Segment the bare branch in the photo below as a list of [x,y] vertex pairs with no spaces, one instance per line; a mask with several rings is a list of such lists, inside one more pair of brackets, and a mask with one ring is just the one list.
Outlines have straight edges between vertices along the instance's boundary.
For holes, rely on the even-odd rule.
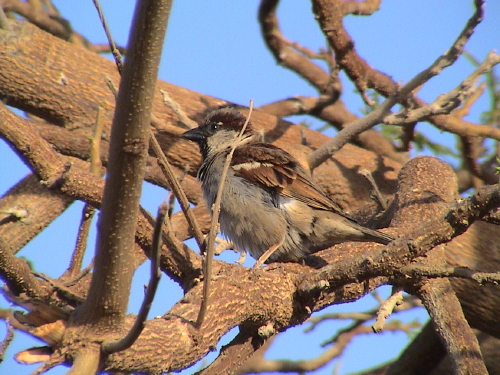
[[[68,276],[75,276],[81,269],[83,258],[87,245],[87,239],[93,217],[95,213],[95,208],[86,203],[83,209],[77,238],[77,242],[67,271]],[[103,127],[102,113],[103,109],[100,105],[97,110],[96,123],[96,127],[92,138],[90,150],[91,172],[95,175],[100,177],[101,174],[100,146]]]
[[17,13],[42,29],[56,36],[65,40],[68,40],[72,32],[68,21],[60,17],[51,17],[47,12],[41,12],[29,2],[18,0],[3,0],[1,5],[4,11]]
[[[58,213],[66,207],[63,203],[69,204],[73,198],[88,202],[97,207],[101,204],[103,185],[102,179],[88,172],[88,164],[76,159],[72,159],[71,167],[67,168],[63,158],[42,138],[33,129],[29,120],[17,116],[0,103],[0,131],[8,142],[20,152],[28,164],[32,165],[35,172],[47,181],[54,181],[51,185],[53,189],[57,189],[57,194],[47,191],[47,187],[42,191],[41,196],[48,195],[48,199],[41,200],[41,204],[53,203]],[[182,251],[177,253],[165,252],[162,262],[162,270],[168,273],[170,277],[182,283],[182,279],[187,275],[192,275],[200,266],[199,257],[187,248],[181,246]],[[147,253],[151,247],[152,229],[152,220],[149,220],[149,215],[146,211],[142,211],[136,218],[138,223],[136,236],[136,240]],[[200,218],[205,215],[208,223],[208,216],[206,207],[194,208]],[[48,217],[49,221],[41,215],[40,220],[45,225],[40,225],[39,231],[53,219],[52,212]],[[35,178],[29,178],[30,188],[39,189],[39,185]],[[174,219],[178,227],[180,217],[176,214]],[[54,202],[53,198],[60,197],[62,202]],[[168,238],[165,242],[170,246],[171,242]],[[8,226],[4,225],[0,227],[0,233],[3,228]],[[35,204],[30,211],[37,209]],[[184,234],[187,238],[187,225]],[[179,249],[178,245],[171,248]],[[37,217],[34,212],[31,216]]]
[[6,328],[6,335],[4,339],[0,344],[0,363],[3,362],[4,356],[7,349],[14,337],[14,329],[12,325],[10,324],[8,319],[5,320]]
[[[341,99],[327,106],[323,105],[325,98],[296,96],[291,98],[281,100],[261,106],[258,110],[280,117],[299,114],[309,114],[321,120],[327,121],[330,125],[340,130],[347,126],[352,122],[358,119],[355,115],[348,110]],[[390,158],[403,164],[408,160],[408,156],[397,151],[392,143],[385,138],[377,131],[370,129],[356,136],[354,142],[364,148],[372,151],[379,155]]]
[[322,68],[315,64],[307,57],[298,53],[292,48],[288,44],[283,38],[280,29],[276,11],[279,0],[262,0],[259,7],[259,21],[263,38],[266,44],[273,54],[278,63],[295,72],[318,89],[320,93],[331,98],[331,102],[337,99],[340,93],[341,86],[336,73],[328,74]]
[[[303,331],[308,332],[316,328],[317,325],[326,320],[353,320],[358,321],[353,324],[361,324],[376,318],[379,312],[379,307],[365,312],[333,313],[328,313],[317,316],[312,316],[306,321],[312,324]],[[392,311],[397,313],[398,312],[406,311],[417,307],[421,307],[421,305],[416,297],[410,295],[405,297],[404,297],[394,306]],[[381,301],[381,305],[382,305],[388,301]]]
[[81,311],[77,325],[92,323],[95,329],[117,330],[123,322],[128,304],[129,293],[133,272],[133,255],[134,239],[142,182],[146,166],[146,159],[149,141],[149,126],[159,60],[162,48],[171,2],[161,2],[145,0],[137,3],[129,42],[127,62],[124,66],[111,134],[109,162],[102,202],[94,270],[87,298],[78,309]]
[[433,323],[451,359],[455,374],[479,374],[487,375],[488,373],[484,363],[477,339],[466,320],[459,302],[454,292],[448,279],[432,279],[424,282],[417,292],[423,303],[430,315]]
[[[8,241],[9,250],[12,254],[16,254],[25,244],[42,231],[73,202],[73,198],[67,195],[63,194],[51,189],[40,182],[34,174],[30,174],[22,179],[5,193],[0,200],[0,237]],[[16,127],[16,118],[10,118],[12,126]],[[0,119],[0,129],[5,124]],[[4,116],[3,108],[0,107],[0,113]],[[4,133],[1,129],[0,133]]]
[[121,55],[117,47],[111,34],[111,31],[108,25],[101,7],[99,0],[93,0],[93,2],[97,11],[102,25],[107,37],[109,43],[109,47],[111,52],[112,53],[116,63],[118,71],[121,74],[123,68],[123,64],[122,60]]
[[377,312],[376,322],[372,326],[373,331],[376,333],[380,333],[384,328],[387,319],[394,310],[396,306],[403,302],[403,292],[401,288],[396,288],[392,295],[381,305]]
[[[475,26],[479,23],[482,18],[482,1],[476,0],[476,11],[469,21],[464,29],[451,48],[445,54],[441,56],[428,68],[418,74],[402,87],[392,92],[390,96],[378,107],[365,117],[352,123],[348,126],[340,131],[336,136],[308,156],[308,163],[311,169],[315,168],[326,160],[343,146],[354,138],[355,136],[379,123],[388,115],[391,108],[399,102],[406,99],[411,92],[439,73],[445,68],[452,64],[458,57],[463,49],[465,43],[473,32]],[[324,0],[318,0],[317,3],[322,3]],[[488,133],[491,134],[491,129]]]
[[[399,262],[404,259],[420,256],[437,245],[449,241],[456,236],[464,232],[472,223],[500,205],[500,185],[494,185],[480,190],[474,195],[469,198],[459,200],[452,204],[448,212],[441,218],[424,224],[419,228],[408,231],[404,236],[385,247],[377,246],[378,249],[368,251],[358,260],[356,268],[349,268],[341,261],[324,267],[311,278],[306,276],[298,289],[301,293],[309,293],[315,290],[326,281],[331,283],[344,282],[354,282],[383,274],[383,270],[389,268],[395,270],[405,266]],[[352,269],[352,273],[346,271]]]
[[[372,333],[371,327],[364,325],[358,325],[358,326],[340,331],[332,341],[332,345],[317,357],[309,360],[268,360],[263,358],[259,361],[252,361],[251,365],[245,367],[245,373],[281,372],[285,373],[292,372],[296,372],[300,373],[314,371],[324,366],[334,359],[340,356],[353,338],[361,334],[367,334]],[[386,325],[386,330],[391,331],[408,331],[411,327],[403,325],[397,322],[392,322]]]
[[[272,338],[266,340],[260,348],[256,349],[254,331],[245,327],[239,326],[240,331],[232,341],[226,345],[222,347],[219,355],[209,366],[194,375],[218,375],[233,372],[235,368],[238,370],[234,373],[238,375],[245,373],[240,370],[245,368],[247,363],[252,361],[254,357],[267,348],[273,340]],[[250,359],[247,358],[252,355]]]
[[[203,242],[203,235],[196,219],[190,207],[189,202],[184,191],[181,187],[166,157],[153,132],[150,129],[150,142],[154,152],[158,159],[159,165],[168,181],[175,195],[178,199],[183,212],[194,233],[194,236],[200,248]],[[120,74],[122,63],[120,54],[114,54],[115,62]],[[116,46],[110,32],[106,32],[110,46]],[[151,121],[153,125],[159,125],[159,120],[151,113]],[[99,11],[98,2],[94,0],[95,3],[104,26],[105,26],[105,22],[103,14]],[[116,91],[111,80],[107,80],[107,83],[114,94]],[[181,107],[176,107],[178,116],[182,116],[179,109]],[[168,94],[163,89],[162,91],[165,100],[165,95],[169,98]],[[165,129],[165,126],[155,126],[161,128]],[[189,124],[193,122],[185,122]]]
[[127,349],[132,346],[143,330],[145,326],[147,317],[151,307],[161,276],[159,265],[162,241],[161,240],[162,230],[163,224],[168,212],[168,205],[164,203],[158,208],[158,211],[153,236],[153,242],[151,252],[151,263],[150,278],[144,298],[139,311],[132,327],[129,331],[126,336],[118,340],[107,341],[103,342],[101,347],[104,353],[111,354]]
[[[432,369],[436,367],[445,356],[446,352],[436,333],[432,322],[428,322],[422,329],[412,342],[408,345],[397,360],[390,364],[385,375],[418,374],[418,373],[425,374],[430,373]],[[425,358],[424,362],[421,358]]]
[[172,109],[183,125],[188,129],[195,128],[197,125],[197,123],[189,118],[179,104],[172,99],[166,90],[160,90],[161,94],[162,94],[164,103],[171,109]]
[[30,266],[25,259],[14,256],[7,245],[4,240],[0,238],[0,272],[3,280],[11,291],[16,294],[26,293],[29,296],[37,298],[41,298],[49,292],[43,289],[43,285],[32,275]]
[[[477,91],[476,86],[478,78],[492,69],[492,67],[500,63],[500,56],[494,52],[490,52],[481,65],[454,89],[448,93],[439,96],[433,103],[425,105],[413,110],[408,110],[395,114],[390,115],[384,118],[383,122],[387,124],[402,125],[409,124],[426,119],[432,115],[447,114],[456,109],[460,104]],[[493,132],[494,138],[498,138],[499,134],[494,133],[495,128],[483,125],[476,125],[474,129],[470,131],[467,135],[490,136]],[[463,134],[458,128],[456,134]],[[450,128],[446,130],[453,132]]]
[[421,277],[432,278],[456,277],[476,281],[479,285],[492,284],[496,285],[500,284],[500,272],[495,272],[491,273],[487,272],[481,272],[473,270],[467,267],[441,267],[423,266],[415,264],[411,264],[398,270],[404,276],[415,278]]

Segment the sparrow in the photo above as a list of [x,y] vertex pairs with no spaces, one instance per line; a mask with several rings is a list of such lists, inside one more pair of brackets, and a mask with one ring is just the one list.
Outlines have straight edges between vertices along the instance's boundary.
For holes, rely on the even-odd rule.
[[222,234],[232,241],[237,249],[249,252],[257,261],[254,267],[273,262],[297,262],[310,254],[346,241],[361,241],[387,244],[394,239],[384,233],[362,226],[341,210],[339,206],[323,193],[296,159],[286,151],[271,144],[259,142],[249,122],[239,141],[238,136],[247,119],[234,108],[225,107],[210,112],[198,127],[185,132],[180,136],[198,144],[202,157],[202,163],[196,176],[201,183],[203,194],[209,208],[214,204],[225,162],[234,144],[237,143],[232,157],[222,193],[219,221]]

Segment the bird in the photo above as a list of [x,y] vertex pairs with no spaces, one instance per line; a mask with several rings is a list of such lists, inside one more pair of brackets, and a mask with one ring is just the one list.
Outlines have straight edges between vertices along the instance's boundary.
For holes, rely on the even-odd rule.
[[234,150],[223,188],[219,218],[220,229],[223,235],[231,241],[238,250],[246,250],[256,261],[254,268],[266,263],[281,262],[299,262],[308,255],[342,242],[351,241],[376,242],[386,245],[394,239],[389,235],[363,226],[341,210],[337,204],[324,194],[297,160],[286,151],[269,143],[260,142],[249,121],[242,135],[238,138],[247,118],[233,107],[224,107],[210,112],[198,126],[183,133],[181,137],[198,144],[202,157],[202,162],[197,174],[207,204],[210,210],[215,201],[224,165],[233,146]]

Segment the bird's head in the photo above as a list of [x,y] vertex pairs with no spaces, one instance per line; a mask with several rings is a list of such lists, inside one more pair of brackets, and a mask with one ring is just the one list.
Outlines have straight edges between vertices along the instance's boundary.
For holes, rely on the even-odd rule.
[[[247,118],[235,109],[230,107],[226,107],[210,112],[198,127],[190,130],[182,134],[181,137],[196,142],[199,146],[202,154],[205,159],[209,154],[224,152],[230,149],[233,145],[245,123]],[[251,123],[248,124],[243,134],[241,142],[245,142],[253,136],[253,131]]]

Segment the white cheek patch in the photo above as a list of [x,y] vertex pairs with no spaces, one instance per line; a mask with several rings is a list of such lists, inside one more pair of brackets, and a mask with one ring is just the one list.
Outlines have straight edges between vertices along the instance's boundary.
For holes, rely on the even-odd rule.
[[272,164],[268,163],[262,163],[254,161],[250,161],[252,162],[247,162],[238,164],[233,166],[233,169],[237,171],[244,169],[250,171],[248,170],[256,169],[262,167],[272,167]]

